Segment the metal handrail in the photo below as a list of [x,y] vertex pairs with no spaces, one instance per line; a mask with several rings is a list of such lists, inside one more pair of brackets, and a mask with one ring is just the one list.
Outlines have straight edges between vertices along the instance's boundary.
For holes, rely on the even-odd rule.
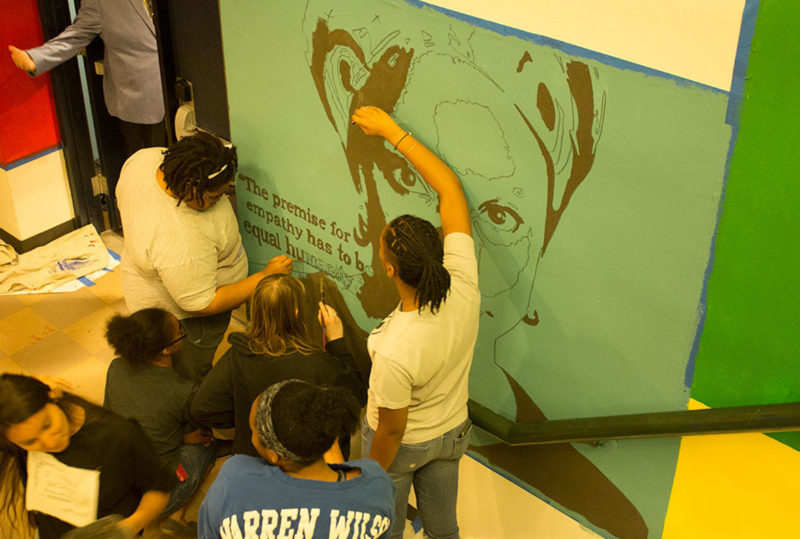
[[800,431],[800,403],[789,403],[716,408],[686,411],[675,411],[528,422],[517,422],[508,419],[470,399],[468,405],[469,415],[474,425],[488,432],[507,444],[513,446],[581,442],[593,442],[605,440],[666,437],[733,433]]

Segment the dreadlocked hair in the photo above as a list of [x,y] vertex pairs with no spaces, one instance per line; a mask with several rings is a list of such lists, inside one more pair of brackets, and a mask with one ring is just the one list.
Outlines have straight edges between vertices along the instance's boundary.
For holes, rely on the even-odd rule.
[[285,384],[273,398],[270,412],[275,434],[282,445],[303,460],[295,463],[304,466],[311,464],[319,460],[338,438],[350,437],[359,423],[360,407],[357,400],[347,389],[339,387],[323,388],[298,379]]
[[429,221],[410,215],[402,215],[391,221],[387,226],[382,240],[390,255],[390,260],[396,267],[401,280],[415,289],[415,300],[421,312],[427,306],[434,315],[438,311],[450,288],[450,274],[443,265],[443,245],[438,232]]
[[151,362],[168,344],[170,340],[170,313],[159,308],[146,308],[138,311],[129,316],[115,315],[107,323],[105,335],[106,339],[118,355],[128,362],[135,365],[143,365]]
[[309,342],[304,315],[305,293],[302,283],[297,279],[287,274],[272,274],[262,279],[255,288],[251,301],[251,322],[245,333],[249,343],[249,348],[253,353],[279,356],[293,350],[306,355],[318,350]]
[[238,162],[236,148],[227,146],[217,137],[203,131],[198,131],[193,135],[182,139],[172,144],[164,153],[164,159],[161,167],[166,185],[173,194],[178,197],[178,206],[182,200],[201,200],[206,192],[219,190],[234,180]]

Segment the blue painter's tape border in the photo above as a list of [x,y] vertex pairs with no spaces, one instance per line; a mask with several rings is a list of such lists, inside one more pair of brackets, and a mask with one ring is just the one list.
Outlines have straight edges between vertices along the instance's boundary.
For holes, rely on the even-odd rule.
[[739,40],[734,65],[729,104],[726,119],[727,123],[733,126],[738,130],[738,118],[741,104],[743,99],[748,61],[755,29],[755,23],[760,0],[746,0],[743,14]]
[[653,76],[672,80],[681,85],[703,89],[728,96],[729,91],[638,64],[612,56],[537,34],[528,32],[438,6],[426,3],[420,0],[404,0],[409,4],[418,8],[429,8],[474,26],[484,28],[504,36],[514,37],[541,45],[551,47],[570,55],[597,61],[609,66]]
[[121,260],[121,256],[117,253],[113,251],[110,249],[108,249],[109,254],[117,261],[119,261]]
[[26,164],[42,157],[51,153],[58,151],[62,149],[62,144],[59,144],[36,153],[30,155],[8,164],[5,166],[0,166],[0,168],[6,172],[18,167]]
[[725,168],[721,195],[717,213],[715,229],[711,241],[709,258],[704,277],[703,286],[698,307],[698,324],[692,347],[685,371],[684,383],[686,388],[691,390],[696,364],[696,359],[699,349],[699,343],[705,326],[708,295],[708,285],[715,259],[716,240],[724,204],[727,184],[732,156],[738,139],[740,124],[740,112],[743,101],[747,67],[754,34],[756,21],[760,0],[746,0],[742,18],[741,28],[735,61],[729,101],[726,116],[726,123],[730,125],[732,131]]
[[77,280],[87,287],[94,286],[97,284],[93,281],[84,276],[83,277],[79,277]]

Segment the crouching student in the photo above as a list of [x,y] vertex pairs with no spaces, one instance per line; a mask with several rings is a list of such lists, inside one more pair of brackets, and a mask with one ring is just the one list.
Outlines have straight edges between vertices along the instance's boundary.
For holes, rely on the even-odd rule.
[[199,428],[190,422],[188,410],[197,385],[181,376],[173,369],[173,355],[180,351],[186,338],[186,332],[175,316],[163,309],[147,308],[138,311],[129,316],[116,315],[107,322],[106,338],[119,357],[112,361],[107,372],[104,405],[119,415],[136,420],[150,439],[163,465],[174,472],[178,482],[172,492],[162,515],[166,516],[180,510],[178,520],[183,522],[185,507],[191,500],[208,469],[213,465],[216,454],[216,445],[210,432]]
[[347,390],[340,388],[322,388],[300,380],[292,379],[273,384],[256,399],[251,408],[249,421],[252,432],[252,442],[261,458],[240,454],[230,458],[223,466],[200,508],[198,533],[201,539],[233,537],[358,537],[368,539],[387,536],[393,519],[395,487],[387,473],[372,460],[359,460],[330,465],[322,458],[339,437],[352,435],[359,421],[359,404]]

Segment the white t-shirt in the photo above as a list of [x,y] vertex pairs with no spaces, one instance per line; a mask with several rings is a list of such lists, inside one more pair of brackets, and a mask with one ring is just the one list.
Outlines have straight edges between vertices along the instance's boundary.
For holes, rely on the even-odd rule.
[[189,312],[206,308],[212,301],[219,286],[236,282],[247,277],[248,266],[235,215],[227,197],[223,197],[213,206],[203,211],[194,210],[183,203],[177,207],[177,200],[166,193],[157,182],[156,172],[163,160],[163,148],[147,148],[137,152],[126,161],[121,171],[116,193],[125,237],[121,266],[122,288],[128,308],[133,312],[143,308],[156,307],[169,311],[179,319],[191,318]]
[[435,316],[429,310],[404,312],[398,307],[369,335],[368,348],[373,363],[370,377],[367,420],[371,428],[378,429],[378,408],[398,409],[408,407],[408,419],[402,443],[418,443],[428,441],[454,428],[467,419],[468,378],[478,331],[480,300],[476,259],[473,239],[464,233],[451,233],[444,238],[444,265],[451,275],[450,292]]

